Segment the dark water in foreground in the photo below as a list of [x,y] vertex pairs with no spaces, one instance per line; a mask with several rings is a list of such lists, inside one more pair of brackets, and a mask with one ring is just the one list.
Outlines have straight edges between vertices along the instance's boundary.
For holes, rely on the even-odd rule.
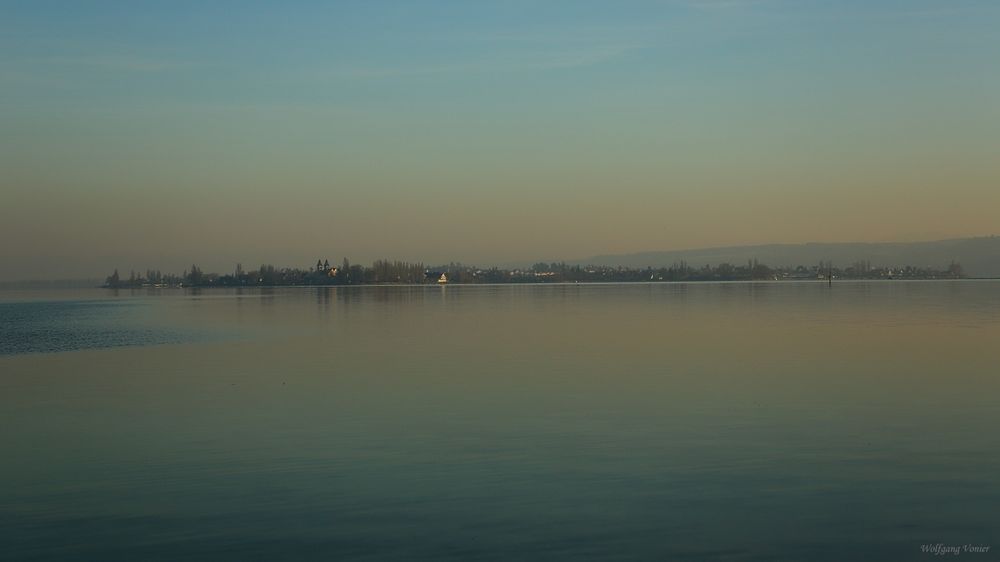
[[941,560],[921,545],[990,545],[987,553],[961,553],[961,560],[997,560],[1000,547],[1000,282],[695,284],[301,289],[190,293],[0,293],[0,558],[108,560],[480,559],[821,560]]

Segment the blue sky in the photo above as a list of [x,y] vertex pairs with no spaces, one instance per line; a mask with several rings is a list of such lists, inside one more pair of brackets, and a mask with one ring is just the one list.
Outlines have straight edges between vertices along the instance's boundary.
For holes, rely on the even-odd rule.
[[234,262],[300,265],[321,256],[477,262],[577,258],[600,253],[768,242],[907,240],[996,233],[1000,138],[1000,3],[980,1],[893,1],[668,0],[655,2],[6,2],[0,6],[0,159],[6,203],[0,211],[2,278],[52,274],[53,256],[69,276],[99,273],[106,267],[176,267],[196,261],[208,268],[229,270]]

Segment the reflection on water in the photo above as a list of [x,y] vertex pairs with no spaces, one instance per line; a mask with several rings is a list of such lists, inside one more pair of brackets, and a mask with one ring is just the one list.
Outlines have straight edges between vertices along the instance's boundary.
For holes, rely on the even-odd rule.
[[1000,548],[1000,446],[991,432],[998,420],[996,365],[1000,363],[1000,282],[911,282],[901,283],[769,283],[521,286],[378,287],[139,293],[77,293],[10,299],[0,305],[5,340],[34,341],[37,334],[84,334],[90,325],[116,331],[121,348],[100,341],[69,347],[5,348],[0,361],[0,438],[6,458],[0,469],[0,540],[6,555],[20,559],[496,559],[883,560],[932,559],[921,544],[994,544],[990,557]]

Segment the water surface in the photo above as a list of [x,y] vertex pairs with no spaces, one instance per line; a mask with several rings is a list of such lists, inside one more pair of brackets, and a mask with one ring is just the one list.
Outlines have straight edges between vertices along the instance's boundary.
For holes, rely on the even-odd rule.
[[13,559],[167,560],[392,559],[934,560],[920,545],[994,545],[988,554],[965,554],[963,559],[993,560],[1000,547],[1000,444],[994,432],[1000,421],[1000,282],[765,283],[404,287],[0,294],[0,483],[0,546]]

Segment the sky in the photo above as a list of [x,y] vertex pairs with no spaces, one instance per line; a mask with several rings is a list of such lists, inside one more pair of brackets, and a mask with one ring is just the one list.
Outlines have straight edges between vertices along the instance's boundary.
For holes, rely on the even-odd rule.
[[592,1],[587,0],[266,2],[9,0],[0,3],[0,279],[104,277],[111,269],[180,271],[194,262],[207,271],[231,272],[236,263],[308,267],[318,258],[366,263],[382,257],[437,264],[455,261],[480,265],[578,259],[600,254],[766,243],[923,240],[1000,234],[1000,7],[994,0],[708,0]]

